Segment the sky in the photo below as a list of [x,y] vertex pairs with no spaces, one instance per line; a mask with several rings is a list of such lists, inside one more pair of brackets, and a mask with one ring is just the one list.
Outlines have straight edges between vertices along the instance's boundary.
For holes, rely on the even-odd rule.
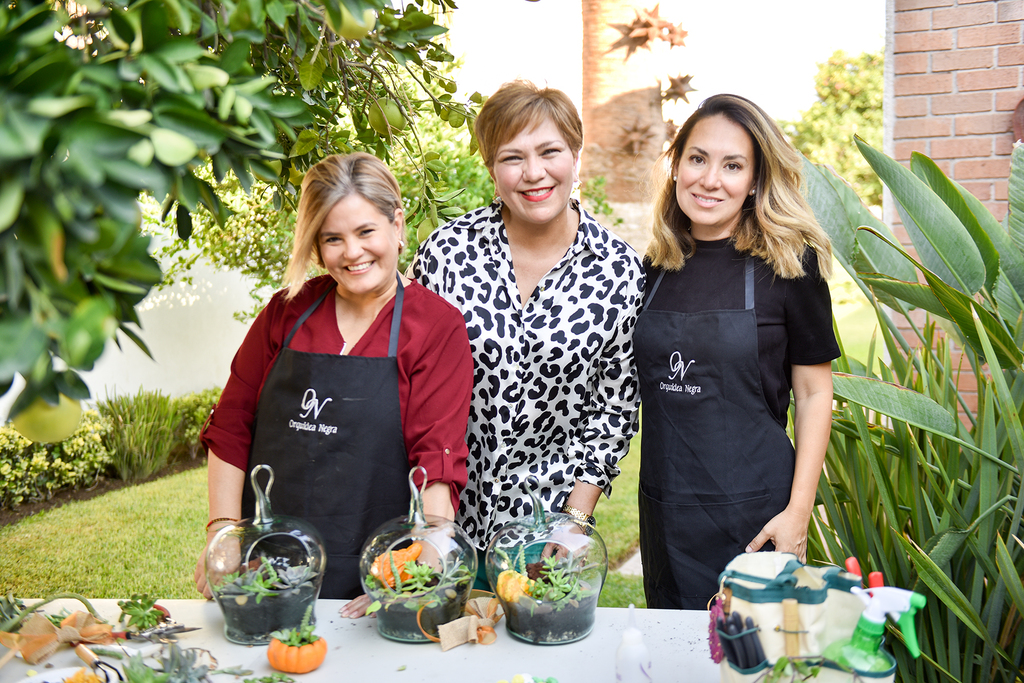
[[[690,96],[690,104],[666,105],[665,116],[681,123],[701,99],[727,91],[749,97],[777,119],[794,119],[815,101],[814,78],[818,63],[823,62],[838,48],[855,54],[884,48],[885,0],[772,0],[720,0],[716,2],[660,0],[660,16],[680,25],[689,33],[684,46],[669,50],[663,43],[653,55],[664,73],[651,75],[662,79],[664,89],[669,75],[694,74],[691,84],[699,90]],[[467,94],[477,90],[487,95],[505,81],[521,77],[565,90],[579,106],[581,89],[580,59],[582,35],[579,0],[459,0],[451,25],[452,53],[466,61],[457,81]],[[635,6],[652,8],[659,0],[638,1]],[[622,22],[629,23],[634,17],[630,13]]]

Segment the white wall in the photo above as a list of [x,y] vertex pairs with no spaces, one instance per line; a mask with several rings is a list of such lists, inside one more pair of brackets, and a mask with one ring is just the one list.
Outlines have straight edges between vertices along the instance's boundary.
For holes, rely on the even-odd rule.
[[[249,327],[232,318],[235,311],[251,309],[253,302],[249,296],[250,284],[237,274],[218,271],[203,263],[193,269],[193,285],[178,284],[163,290],[152,292],[137,308],[142,325],[141,336],[154,356],[151,360],[130,339],[119,333],[121,348],[111,341],[93,370],[81,374],[91,390],[94,401],[108,396],[134,394],[141,388],[160,391],[175,396],[212,387],[222,387],[228,378],[231,361]],[[24,385],[20,381],[0,401],[0,421],[5,420],[11,405]]]

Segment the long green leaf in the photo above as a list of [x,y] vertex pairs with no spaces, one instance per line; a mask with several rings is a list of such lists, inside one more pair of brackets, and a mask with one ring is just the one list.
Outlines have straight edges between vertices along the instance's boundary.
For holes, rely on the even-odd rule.
[[998,274],[1000,265],[1000,255],[987,231],[983,229],[976,214],[969,208],[959,187],[945,175],[930,158],[914,151],[911,156],[911,171],[929,186],[932,190],[954,214],[966,229],[977,247],[985,268],[985,287],[991,291]]
[[952,286],[968,294],[975,294],[985,282],[985,264],[970,235],[954,214],[920,179],[899,163],[874,149],[858,137],[855,142],[868,162],[897,199],[904,224],[923,262]]
[[[991,339],[994,352],[999,355],[1000,361],[1005,366],[1019,368],[1024,361],[1024,355],[1002,323],[991,312],[976,306],[973,299],[948,285],[940,278],[896,245],[890,245],[921,271],[935,296],[947,312],[947,318],[957,324],[965,339],[978,354],[988,359],[980,343],[979,337],[974,328],[974,315],[977,314]],[[877,235],[879,239],[885,240],[885,236]],[[861,228],[862,232],[871,228]]]
[[861,279],[875,290],[876,296],[885,303],[880,293],[884,293],[909,304],[914,307],[923,309],[935,315],[946,317],[947,312],[929,286],[921,283],[900,281],[880,274],[859,273]]
[[1006,229],[976,197],[954,181],[952,181],[958,190],[972,214],[976,217],[980,226],[987,234],[999,256],[1000,268],[1016,291],[1019,297],[1024,298],[1024,253],[1012,239]]
[[955,439],[956,425],[952,415],[930,398],[918,392],[896,384],[874,379],[839,373],[833,373],[833,391],[836,397],[859,404],[893,418],[948,438]]
[[1008,183],[1009,208],[1008,217],[1008,233],[1018,248],[1024,251],[1024,147],[1018,146],[1013,151],[1011,158],[1011,171]]
[[966,625],[992,648],[1002,650],[990,638],[981,619],[964,594],[948,576],[915,544],[893,530],[904,550],[911,558],[922,582]]
[[1018,613],[1024,614],[1024,585],[1010,555],[1008,548],[1001,537],[996,537],[996,561],[999,569],[999,573],[1005,584]]
[[887,226],[876,218],[861,201],[852,188],[828,169],[814,164],[805,159],[804,169],[808,187],[807,198],[819,223],[828,233],[833,243],[833,251],[839,261],[851,274],[855,273],[854,262],[865,262],[871,266],[865,269],[903,280],[912,280],[914,276],[913,268],[891,251],[888,246],[872,237],[864,237],[856,230],[862,226],[869,226],[879,233],[890,237],[893,242],[897,240]]

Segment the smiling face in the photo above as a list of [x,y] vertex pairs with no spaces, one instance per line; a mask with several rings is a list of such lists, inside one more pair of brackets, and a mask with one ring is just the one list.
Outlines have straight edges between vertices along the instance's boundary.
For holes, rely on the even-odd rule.
[[323,264],[338,284],[339,294],[344,298],[373,298],[387,295],[396,284],[396,273],[399,251],[399,243],[404,227],[404,218],[401,210],[396,210],[395,220],[391,221],[371,203],[358,194],[351,194],[335,204],[319,230],[318,245]]
[[675,170],[676,180],[676,198],[680,208],[691,221],[690,233],[695,239],[706,240],[722,239],[731,236],[739,223],[744,203],[754,188],[755,176],[755,153],[752,139],[745,129],[724,116],[716,115],[697,122],[690,133]]
[[546,117],[540,124],[519,134],[510,141],[499,146],[494,157],[494,165],[490,172],[498,194],[502,199],[514,222],[546,228],[567,215],[569,200],[576,178],[576,155],[553,122]]

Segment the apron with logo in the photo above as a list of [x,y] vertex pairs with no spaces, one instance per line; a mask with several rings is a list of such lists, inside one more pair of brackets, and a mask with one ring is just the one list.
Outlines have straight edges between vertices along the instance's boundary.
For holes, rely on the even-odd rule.
[[[766,523],[788,505],[796,454],[783,426],[776,421],[764,399],[759,372],[756,315],[754,309],[754,261],[747,258],[744,275],[745,309],[684,313],[648,309],[665,274],[659,276],[638,319],[634,343],[641,390],[643,418],[639,496],[640,542],[646,599],[650,608],[704,609],[718,589],[719,575],[730,560],[742,553]],[[775,549],[769,541],[764,550]]]
[[[271,494],[274,512],[299,517],[311,522],[323,536],[327,552],[327,565],[320,596],[327,599],[350,599],[362,594],[358,567],[361,547],[378,525],[408,512],[410,497],[408,483],[409,464],[402,431],[398,385],[397,349],[404,294],[403,284],[399,278],[392,319],[387,357],[363,357],[294,351],[288,347],[295,332],[335,288],[331,287],[296,321],[269,373],[258,401],[248,467],[269,463],[274,469],[275,481]],[[252,510],[255,500],[249,486],[243,487],[243,510]]]

